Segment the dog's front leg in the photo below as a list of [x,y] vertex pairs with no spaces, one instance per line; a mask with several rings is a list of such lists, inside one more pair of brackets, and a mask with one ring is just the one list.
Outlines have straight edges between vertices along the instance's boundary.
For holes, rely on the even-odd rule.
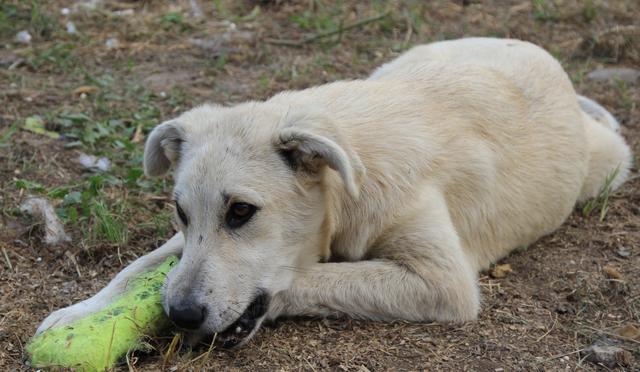
[[301,272],[291,288],[274,296],[269,315],[271,319],[280,315],[295,316],[299,315],[322,316],[341,314],[356,318],[388,321],[400,319],[411,321],[447,321],[460,322],[475,319],[479,310],[479,292],[476,280],[477,275],[465,256],[450,218],[444,198],[432,190],[424,196],[424,206],[401,219],[390,232],[386,233],[371,251],[372,258],[366,261],[317,264]]
[[62,309],[53,312],[41,323],[36,332],[37,334],[54,327],[63,326],[85,317],[106,307],[119,295],[124,291],[129,280],[134,277],[142,273],[156,268],[170,256],[175,255],[181,255],[184,244],[184,238],[182,233],[178,233],[160,247],[150,253],[143,256],[137,259],[123,270],[104,288],[91,298]]

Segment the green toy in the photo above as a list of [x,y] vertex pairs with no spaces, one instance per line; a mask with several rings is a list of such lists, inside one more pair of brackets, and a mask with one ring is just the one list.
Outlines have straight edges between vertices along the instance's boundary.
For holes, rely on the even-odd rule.
[[160,291],[171,268],[177,264],[178,258],[174,256],[169,258],[155,270],[140,275],[128,283],[128,290],[109,307],[67,326],[50,329],[32,338],[26,348],[33,368],[71,368],[83,371],[103,371],[113,367],[118,360],[132,350],[144,349],[144,337],[155,333],[166,325],[168,321],[162,308]]

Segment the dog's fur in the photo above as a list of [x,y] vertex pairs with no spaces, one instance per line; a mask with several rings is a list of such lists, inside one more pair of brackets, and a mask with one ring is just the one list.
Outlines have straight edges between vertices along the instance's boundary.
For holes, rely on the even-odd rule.
[[[418,46],[375,71],[369,79],[337,82],[300,91],[283,92],[264,102],[251,102],[228,107],[203,105],[157,127],[148,138],[144,161],[147,175],[161,175],[174,166],[176,197],[188,217],[188,224],[161,248],[135,261],[93,298],[50,314],[37,331],[65,324],[105,306],[122,291],[129,277],[153,267],[170,254],[182,255],[179,265],[170,273],[165,290],[165,309],[180,305],[202,306],[208,315],[195,334],[220,332],[230,327],[259,292],[270,298],[266,315],[259,314],[242,343],[249,339],[264,319],[287,315],[340,315],[377,320],[442,321],[462,322],[475,319],[481,306],[476,274],[517,247],[529,244],[559,227],[578,202],[596,196],[608,176],[615,173],[612,188],[622,185],[628,174],[632,154],[617,130],[618,123],[605,109],[587,98],[577,96],[561,65],[540,47],[517,40],[471,38]],[[253,204],[259,209],[247,224],[235,230],[224,225],[225,212],[235,200]]]

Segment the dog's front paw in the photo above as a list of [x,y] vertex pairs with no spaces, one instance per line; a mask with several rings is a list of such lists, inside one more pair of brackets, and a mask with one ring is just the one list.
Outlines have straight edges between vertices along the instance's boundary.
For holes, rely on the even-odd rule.
[[68,325],[89,315],[99,310],[95,305],[88,301],[84,301],[55,311],[45,318],[36,330],[36,335],[41,333],[49,329]]

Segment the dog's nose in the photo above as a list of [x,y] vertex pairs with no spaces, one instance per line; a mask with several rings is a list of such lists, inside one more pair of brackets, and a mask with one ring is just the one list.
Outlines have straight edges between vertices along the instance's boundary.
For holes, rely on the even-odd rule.
[[206,307],[191,303],[185,304],[184,303],[175,306],[171,305],[169,309],[169,317],[173,323],[175,323],[178,327],[186,329],[197,329],[204,321],[206,317]]

